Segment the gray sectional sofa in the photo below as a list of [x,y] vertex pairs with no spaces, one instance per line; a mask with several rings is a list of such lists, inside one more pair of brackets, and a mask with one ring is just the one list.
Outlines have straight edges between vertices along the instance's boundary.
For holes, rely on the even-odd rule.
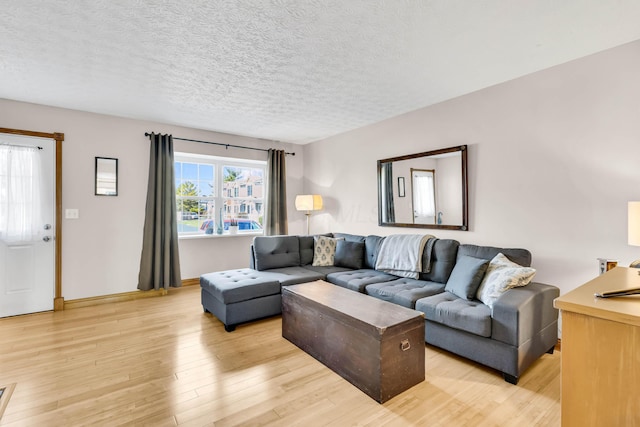
[[[253,241],[249,268],[203,274],[200,279],[203,308],[223,322],[227,331],[233,331],[238,324],[281,313],[281,287],[321,279],[336,285],[423,312],[425,319],[425,342],[498,370],[509,383],[516,384],[522,372],[545,352],[552,353],[557,341],[558,311],[553,308],[553,300],[560,295],[557,287],[534,282],[506,291],[490,307],[474,298],[462,298],[451,292],[448,283],[456,264],[461,260],[492,260],[499,252],[518,265],[529,267],[532,255],[525,249],[509,249],[461,244],[453,239],[438,239],[430,246],[430,253],[423,253],[423,271],[416,279],[401,277],[375,269],[377,257],[384,237],[336,233],[331,236],[339,239],[334,266],[313,266],[314,236],[258,236]],[[462,262],[454,275],[459,277]],[[480,268],[475,274],[484,274]]]

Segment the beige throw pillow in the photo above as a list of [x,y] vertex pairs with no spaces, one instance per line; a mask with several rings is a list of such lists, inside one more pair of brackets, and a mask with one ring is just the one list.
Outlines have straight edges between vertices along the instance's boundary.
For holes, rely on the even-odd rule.
[[528,267],[523,267],[511,261],[503,254],[499,252],[490,262],[484,277],[479,287],[476,295],[478,300],[489,306],[492,310],[495,302],[503,293],[510,289],[527,285],[532,279],[536,273],[535,269]]
[[336,252],[337,239],[324,236],[314,236],[314,254],[312,266],[334,266],[335,251]]

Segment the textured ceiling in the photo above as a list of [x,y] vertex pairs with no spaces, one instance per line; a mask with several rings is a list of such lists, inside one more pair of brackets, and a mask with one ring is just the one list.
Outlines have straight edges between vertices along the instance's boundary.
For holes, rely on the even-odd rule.
[[0,98],[4,98],[289,142],[306,143],[363,126],[640,38],[640,1],[610,0],[413,0],[228,0],[206,1],[172,0],[0,0]]

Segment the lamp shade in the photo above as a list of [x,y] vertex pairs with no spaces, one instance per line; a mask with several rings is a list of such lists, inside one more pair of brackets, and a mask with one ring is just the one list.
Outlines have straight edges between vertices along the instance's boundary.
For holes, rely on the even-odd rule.
[[296,210],[301,211],[310,211],[321,210],[323,206],[323,201],[321,195],[298,195],[295,200],[295,204]]
[[628,244],[635,246],[640,246],[640,201],[633,201],[628,203]]

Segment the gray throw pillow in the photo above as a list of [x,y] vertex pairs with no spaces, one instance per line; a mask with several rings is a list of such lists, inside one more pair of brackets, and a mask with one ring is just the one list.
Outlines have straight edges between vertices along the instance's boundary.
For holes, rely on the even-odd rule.
[[337,243],[334,261],[334,265],[336,266],[354,269],[362,269],[364,264],[364,250],[365,244],[361,242],[348,241],[344,240],[339,240]]
[[468,256],[461,256],[457,261],[449,278],[445,286],[445,290],[461,298],[468,300],[473,300],[481,283],[488,266],[489,262],[488,260],[476,258]]

